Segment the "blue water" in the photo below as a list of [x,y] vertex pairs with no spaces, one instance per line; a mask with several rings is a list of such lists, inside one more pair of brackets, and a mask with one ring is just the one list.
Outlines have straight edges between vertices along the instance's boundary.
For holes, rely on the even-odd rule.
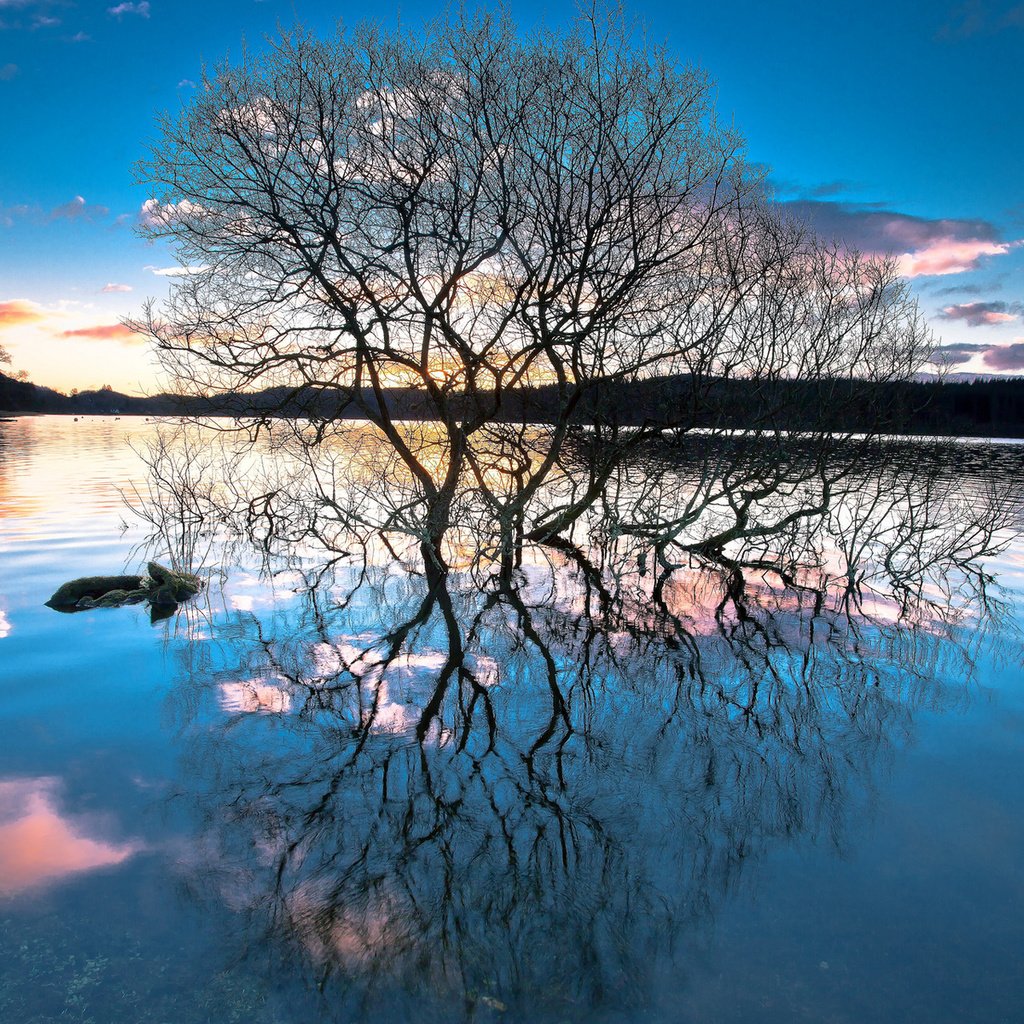
[[[446,631],[438,615],[416,626],[384,689],[372,673],[382,634],[414,613],[424,595],[418,582],[381,565],[347,605],[353,575],[345,568],[312,607],[292,573],[270,585],[241,557],[211,573],[208,591],[172,618],[152,625],[143,606],[61,615],[42,603],[72,576],[135,570],[154,552],[124,499],[146,474],[134,451],[155,429],[141,421],[39,417],[0,426],[0,1022],[441,1021],[1019,1021],[1024,1015],[1024,677],[1016,631],[1024,549],[1017,541],[990,566],[1008,588],[1008,618],[938,636],[870,635],[858,654],[801,641],[801,618],[787,608],[763,663],[698,629],[702,674],[658,641],[588,634],[571,603],[533,595],[525,603],[551,663],[526,641],[514,608],[486,609],[468,590],[452,595],[455,617],[479,623],[464,665],[477,683],[442,693],[439,722],[420,738],[414,728],[443,671]],[[970,458],[987,473],[1007,473],[1005,451],[979,443]],[[754,675],[777,693],[758,697],[752,716],[736,710]],[[547,672],[552,665],[567,696],[566,719],[553,715]]]

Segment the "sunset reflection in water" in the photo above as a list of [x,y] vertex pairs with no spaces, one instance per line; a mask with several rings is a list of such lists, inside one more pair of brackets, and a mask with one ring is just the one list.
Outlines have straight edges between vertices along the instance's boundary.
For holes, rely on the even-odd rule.
[[0,897],[10,897],[28,890],[55,884],[72,875],[121,864],[143,848],[140,842],[115,843],[90,836],[88,832],[99,831],[97,823],[62,813],[58,803],[59,779],[42,777],[0,781]]

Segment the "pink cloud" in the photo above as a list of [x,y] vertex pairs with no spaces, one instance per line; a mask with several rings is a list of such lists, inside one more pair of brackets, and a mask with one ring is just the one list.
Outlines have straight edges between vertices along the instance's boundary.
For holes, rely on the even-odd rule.
[[61,338],[80,338],[98,340],[113,340],[127,343],[140,342],[144,340],[143,336],[136,333],[122,324],[107,324],[62,331]]
[[109,282],[102,289],[102,293],[125,293],[132,292],[133,288],[131,285],[119,283]]
[[1004,255],[1024,242],[1003,241],[995,224],[979,219],[926,218],[883,209],[876,204],[863,204],[814,199],[796,199],[779,204],[810,226],[822,237],[868,254],[897,256],[900,273],[907,277],[954,274],[976,269],[985,257]]
[[1007,371],[1020,370],[1024,369],[1024,338],[1023,340],[1004,346],[995,346],[987,350],[982,360],[985,364],[993,369]]
[[976,269],[984,256],[1006,255],[1017,243],[1006,243],[980,239],[960,240],[949,238],[933,242],[921,249],[904,253],[898,260],[899,271],[904,277],[935,276],[960,273]]
[[1011,321],[1016,319],[1017,306],[1010,307],[1006,302],[989,302],[978,301],[966,303],[956,304],[944,307],[940,318],[950,320],[961,320],[972,326],[994,325]]
[[36,304],[23,300],[11,300],[0,303],[0,329],[34,323],[44,320],[46,315]]

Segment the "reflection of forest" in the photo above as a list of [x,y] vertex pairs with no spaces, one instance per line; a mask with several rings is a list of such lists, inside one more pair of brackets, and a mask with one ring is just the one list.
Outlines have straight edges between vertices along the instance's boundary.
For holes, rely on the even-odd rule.
[[[740,445],[727,452],[698,449],[657,473],[652,463],[623,479],[618,508],[569,541],[525,548],[511,580],[488,559],[485,544],[447,573],[391,538],[384,547],[351,543],[358,555],[312,554],[313,529],[290,565],[300,598],[259,612],[237,611],[210,641],[184,647],[177,713],[189,725],[188,776],[195,781],[203,837],[188,874],[197,894],[243,911],[249,939],[267,937],[354,1014],[431,991],[415,1004],[418,1017],[448,1019],[517,1004],[535,1020],[585,1008],[641,1007],[654,973],[680,956],[748,866],[775,844],[811,838],[842,846],[922,706],[942,710],[969,698],[973,661],[1004,612],[982,561],[1017,518],[1018,496],[994,473],[922,447],[825,467],[814,451],[772,452],[769,477]],[[632,529],[641,506],[660,534]],[[815,514],[790,518],[810,498]]]

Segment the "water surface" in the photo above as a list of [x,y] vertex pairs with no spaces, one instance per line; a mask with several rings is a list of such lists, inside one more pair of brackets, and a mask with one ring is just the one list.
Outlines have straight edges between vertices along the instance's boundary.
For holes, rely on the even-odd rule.
[[[42,604],[69,577],[135,569],[152,553],[123,496],[145,486],[145,468],[134,451],[155,429],[137,419],[33,417],[0,426],[0,1021],[449,1021],[1018,1021],[1024,1000],[1024,796],[1024,692],[1015,616],[1024,547],[1016,541],[990,567],[1008,588],[1006,614],[945,630],[864,625],[859,637],[822,637],[822,621],[794,593],[764,596],[756,635],[704,618],[686,588],[690,647],[640,628],[612,630],[589,614],[574,575],[536,559],[517,594],[494,602],[453,578],[447,605],[416,621],[425,600],[424,581],[382,561],[362,571],[345,564],[311,597],[295,564],[269,579],[241,552],[209,561],[210,587],[197,603],[154,625],[143,607],[60,615]],[[1017,488],[1021,446],[971,442],[945,470],[976,490]],[[400,656],[387,659],[388,637],[408,626]],[[465,650],[452,661],[451,622],[459,622]]]

